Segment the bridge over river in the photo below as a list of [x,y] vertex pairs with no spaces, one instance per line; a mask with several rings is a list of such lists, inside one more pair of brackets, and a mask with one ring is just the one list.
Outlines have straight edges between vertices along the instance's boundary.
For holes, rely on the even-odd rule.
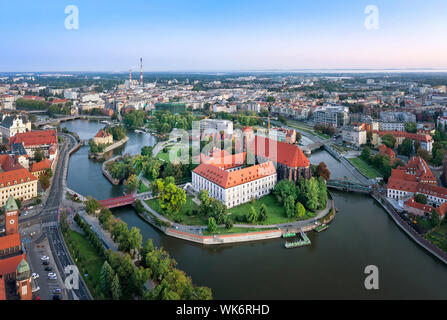
[[331,189],[334,189],[342,191],[351,192],[365,193],[370,194],[373,190],[373,185],[375,185],[371,182],[367,184],[351,181],[353,180],[345,179],[333,179],[327,181],[327,187]]
[[325,145],[333,141],[331,140],[333,139],[326,139],[328,140],[323,140],[304,146],[300,146],[301,150],[306,154],[304,155],[310,156],[313,151],[320,149]]

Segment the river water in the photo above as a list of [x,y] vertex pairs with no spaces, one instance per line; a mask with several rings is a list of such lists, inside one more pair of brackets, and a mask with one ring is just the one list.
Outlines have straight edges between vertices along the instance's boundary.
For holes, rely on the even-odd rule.
[[[165,236],[138,217],[132,208],[127,207],[114,210],[114,214],[127,223],[129,227],[137,226],[145,239],[152,238],[155,245],[164,247],[178,263],[178,267],[192,277],[194,283],[211,287],[215,299],[447,299],[447,267],[424,251],[401,231],[383,209],[371,198],[365,195],[333,192],[333,196],[339,213],[328,230],[318,234],[312,232],[308,234],[312,242],[312,246],[294,249],[284,249],[281,239],[214,247],[208,247]],[[122,195],[122,186],[112,186],[101,174],[101,163],[88,159],[88,147],[84,146],[71,157],[68,175],[68,187],[86,196],[91,195],[99,200]],[[156,140],[148,134],[128,132],[129,140],[125,146],[114,151],[115,155],[124,152],[134,154],[139,153],[143,146],[156,144]],[[326,152],[318,151],[309,158],[314,165],[324,161],[330,170],[332,177],[351,177],[350,172]],[[77,132],[82,139],[90,139],[104,126],[100,123],[77,120],[63,124],[71,131]],[[365,275],[364,270],[369,264],[379,267],[379,290],[367,291],[364,286]],[[309,143],[304,139],[303,144]]]

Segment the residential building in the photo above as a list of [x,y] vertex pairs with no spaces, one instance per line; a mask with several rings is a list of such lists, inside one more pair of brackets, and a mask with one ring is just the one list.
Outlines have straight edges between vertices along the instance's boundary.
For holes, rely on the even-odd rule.
[[381,138],[385,135],[389,134],[393,135],[396,139],[396,145],[399,146],[405,139],[409,139],[413,141],[413,144],[415,141],[419,141],[421,145],[421,148],[431,153],[433,146],[433,142],[434,142],[433,138],[429,135],[423,134],[411,133],[400,131],[381,131],[373,133],[373,135],[378,135],[378,139],[373,138],[373,143],[377,143],[379,146],[382,145]]
[[209,119],[204,119],[200,121],[200,131],[201,135],[205,130],[208,133],[217,132],[219,133],[223,131],[225,134],[232,135],[233,133],[233,122],[229,120]]
[[347,143],[351,144],[358,147],[362,145],[367,143],[367,131],[362,127],[364,126],[352,126],[348,127],[344,127],[342,131],[342,140]]
[[11,146],[18,143],[22,143],[30,159],[34,158],[35,151],[39,149],[43,150],[45,157],[51,160],[54,160],[57,154],[58,149],[58,145],[57,134],[56,130],[44,130],[40,131],[34,131],[23,133],[19,133],[12,137],[9,142]]
[[30,170],[31,174],[35,177],[38,178],[48,170],[51,169],[52,166],[52,162],[48,159],[44,159],[43,161],[37,162],[33,164]]
[[337,128],[345,126],[349,123],[349,108],[342,106],[325,106],[321,107],[317,107],[313,113],[314,124],[322,124],[327,126],[331,126]]
[[95,136],[94,139],[94,143],[98,145],[101,144],[109,144],[113,143],[113,136],[109,133],[104,130],[100,130]]

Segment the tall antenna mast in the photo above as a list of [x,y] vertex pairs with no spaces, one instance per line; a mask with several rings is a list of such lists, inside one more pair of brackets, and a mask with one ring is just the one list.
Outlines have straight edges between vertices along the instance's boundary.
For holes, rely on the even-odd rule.
[[140,58],[140,84],[142,87],[143,83],[143,60],[144,59]]

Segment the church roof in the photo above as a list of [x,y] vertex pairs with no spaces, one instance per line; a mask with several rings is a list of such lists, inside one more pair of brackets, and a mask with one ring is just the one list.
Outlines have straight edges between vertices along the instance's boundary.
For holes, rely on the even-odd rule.
[[23,258],[17,268],[17,273],[20,274],[27,272],[31,271],[30,270],[29,263],[28,265],[27,261]]
[[14,198],[15,197],[10,196],[7,201],[5,205],[5,212],[17,211],[18,209],[18,207]]

